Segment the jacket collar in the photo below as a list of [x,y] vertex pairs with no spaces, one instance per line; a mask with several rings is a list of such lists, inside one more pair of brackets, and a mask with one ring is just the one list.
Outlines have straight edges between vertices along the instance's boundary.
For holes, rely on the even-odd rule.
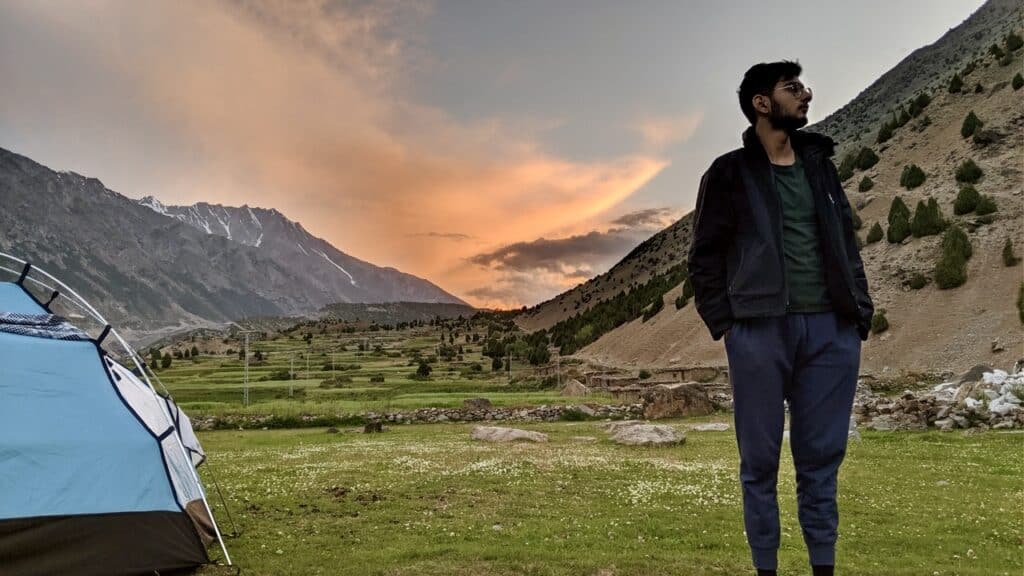
[[[817,133],[797,130],[791,133],[791,143],[795,151],[805,158],[809,158],[821,155],[827,158],[834,155],[835,143],[830,137]],[[742,137],[744,149],[749,152],[766,156],[763,146],[752,125],[743,132]]]

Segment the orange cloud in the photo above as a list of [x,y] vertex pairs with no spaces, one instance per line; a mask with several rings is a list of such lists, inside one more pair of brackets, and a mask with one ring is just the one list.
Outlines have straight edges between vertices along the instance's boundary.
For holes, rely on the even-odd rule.
[[[143,101],[171,139],[189,143],[195,163],[181,168],[178,179],[154,182],[149,190],[121,191],[134,196],[153,194],[165,203],[216,202],[274,207],[350,255],[422,276],[476,305],[517,305],[542,299],[579,281],[578,271],[554,272],[505,284],[512,290],[499,296],[479,289],[495,284],[498,272],[467,263],[471,256],[519,241],[529,241],[549,234],[584,233],[661,171],[668,161],[652,154],[639,154],[598,162],[574,162],[540,150],[538,136],[563,122],[557,118],[492,118],[472,123],[459,122],[441,111],[405,99],[402,73],[411,65],[431,66],[429,61],[389,31],[398,15],[390,4],[342,9],[314,1],[300,3],[253,0],[230,6],[200,2],[99,4],[84,12],[77,4],[43,9],[53,20],[73,28],[80,41],[138,90],[128,97]],[[649,142],[663,145],[694,129],[678,118],[663,125],[653,119],[641,128]]]

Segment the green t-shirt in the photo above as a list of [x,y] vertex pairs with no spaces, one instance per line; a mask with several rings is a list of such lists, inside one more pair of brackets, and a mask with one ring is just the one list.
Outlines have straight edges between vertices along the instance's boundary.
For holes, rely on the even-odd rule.
[[786,276],[789,290],[787,312],[800,313],[823,312],[832,310],[825,280],[813,192],[806,177],[802,162],[797,154],[796,162],[790,166],[772,165],[777,190],[781,200],[783,216],[783,246]]

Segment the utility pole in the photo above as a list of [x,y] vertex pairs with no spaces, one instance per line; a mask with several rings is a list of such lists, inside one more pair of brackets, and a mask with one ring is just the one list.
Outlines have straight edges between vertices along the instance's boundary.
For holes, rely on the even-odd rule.
[[244,369],[243,392],[243,405],[248,406],[250,402],[249,385],[249,348],[250,334],[257,332],[254,330],[238,331],[238,333],[244,335],[244,347],[243,351],[244,357]]

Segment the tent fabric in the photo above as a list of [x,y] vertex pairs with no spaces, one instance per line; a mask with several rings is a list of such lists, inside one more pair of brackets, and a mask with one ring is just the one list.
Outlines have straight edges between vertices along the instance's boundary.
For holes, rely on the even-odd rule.
[[[0,282],[0,540],[0,573],[17,575],[52,574],[116,574],[149,573],[192,567],[208,561],[206,550],[213,524],[207,510],[204,493],[193,468],[204,456],[186,415],[105,353],[97,341],[87,338],[58,339],[48,332],[70,335],[78,329],[51,315],[20,285]],[[24,332],[25,327],[44,334]]]
[[21,285],[9,282],[0,282],[0,311],[10,313],[33,314],[43,314],[48,312],[36,300],[23,289]]
[[74,340],[83,341],[92,339],[87,333],[75,327],[59,316],[51,314],[32,314],[0,312],[0,332],[4,332],[19,335],[62,340]]

